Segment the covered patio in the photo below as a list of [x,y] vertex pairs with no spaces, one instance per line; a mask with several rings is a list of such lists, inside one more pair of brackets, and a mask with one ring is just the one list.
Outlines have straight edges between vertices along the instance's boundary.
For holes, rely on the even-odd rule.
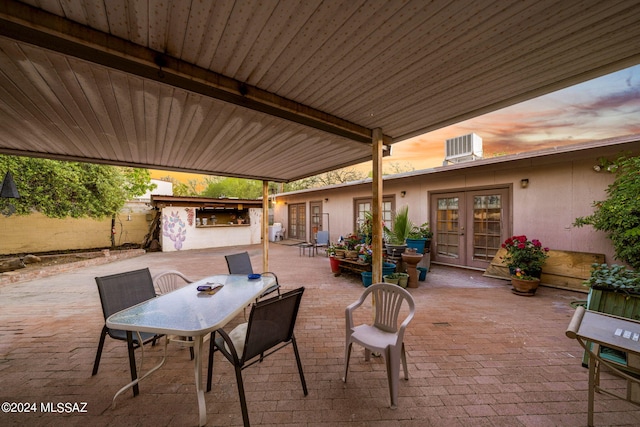
[[[373,278],[382,279],[382,157],[391,154],[392,144],[640,63],[640,4],[633,0],[600,1],[526,0],[517,2],[393,1],[182,1],[178,2],[83,0],[6,0],[0,6],[0,153],[259,179],[263,181],[263,211],[267,212],[268,182],[288,182],[372,160]],[[262,236],[268,235],[268,217],[263,214]],[[268,269],[268,245],[263,245],[264,269]]]
[[[506,281],[482,277],[481,272],[434,266],[418,289],[409,289],[416,301],[417,313],[406,334],[410,380],[400,382],[398,410],[390,410],[384,363],[377,357],[365,363],[361,348],[354,349],[348,383],[341,382],[344,350],[344,308],[358,297],[363,289],[359,276],[332,276],[328,258],[300,256],[296,246],[272,244],[269,251],[271,270],[276,272],[284,289],[306,286],[296,330],[309,396],[303,397],[292,351],[283,350],[244,372],[250,418],[253,425],[328,426],[348,425],[391,426],[584,426],[587,420],[587,370],[581,366],[582,348],[563,334],[573,313],[572,301],[584,299],[586,294],[542,287],[534,298],[513,296]],[[98,375],[90,376],[103,318],[94,277],[146,267],[153,273],[175,268],[196,279],[227,271],[223,255],[248,250],[255,266],[261,262],[262,246],[254,246],[147,254],[99,266],[85,267],[41,279],[5,284],[0,288],[0,369],[2,402],[36,403],[36,413],[0,413],[2,426],[96,425],[188,426],[197,424],[197,409],[189,351],[176,344],[170,345],[166,366],[143,381],[137,398],[128,392],[118,398],[113,408],[110,399],[129,378],[126,344],[108,338]],[[206,395],[209,426],[242,425],[242,420],[232,365],[216,356],[213,390]],[[597,395],[595,425],[637,426],[640,410],[632,404]],[[87,403],[83,413],[43,413],[42,403]],[[147,366],[158,360],[162,346],[146,348]],[[618,380],[607,374],[603,379],[614,385]],[[241,314],[234,323],[244,321]]]

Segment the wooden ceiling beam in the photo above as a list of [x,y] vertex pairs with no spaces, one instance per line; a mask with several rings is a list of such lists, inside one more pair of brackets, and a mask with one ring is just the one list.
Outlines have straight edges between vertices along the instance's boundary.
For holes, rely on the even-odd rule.
[[[21,3],[3,2],[0,6],[0,36],[27,43],[134,75],[273,116],[365,144],[371,145],[371,129],[356,124],[247,84],[125,40],[87,27]],[[392,144],[392,137],[384,136],[385,144]]]

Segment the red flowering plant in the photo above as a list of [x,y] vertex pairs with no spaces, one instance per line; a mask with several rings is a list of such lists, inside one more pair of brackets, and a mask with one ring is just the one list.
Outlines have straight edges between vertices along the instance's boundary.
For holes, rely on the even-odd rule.
[[362,240],[357,234],[353,233],[349,235],[344,239],[344,243],[346,246],[347,250],[359,250],[355,248],[358,245],[362,242]]
[[531,279],[535,277],[539,277],[542,267],[545,263],[548,255],[549,248],[543,247],[540,241],[536,239],[529,240],[524,234],[519,236],[513,236],[505,240],[502,246],[507,252],[503,259],[511,274],[523,279]]

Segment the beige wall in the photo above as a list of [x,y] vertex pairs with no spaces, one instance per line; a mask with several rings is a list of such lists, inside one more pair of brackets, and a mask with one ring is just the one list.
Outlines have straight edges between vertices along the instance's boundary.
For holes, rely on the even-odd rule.
[[[39,213],[34,213],[27,216],[14,215],[7,217],[0,215],[0,255],[19,254],[68,250],[102,248],[111,247],[111,219],[95,220],[86,218],[76,219],[72,218],[62,219],[49,218]],[[129,205],[116,217],[115,238],[116,245],[121,245],[127,243],[141,243],[148,232],[149,223],[147,219],[147,213],[153,212],[135,205]]]
[[[535,237],[552,249],[605,254],[606,262],[615,262],[613,247],[604,233],[596,231],[591,227],[576,228],[571,225],[577,217],[588,215],[593,212],[592,202],[605,199],[607,186],[612,183],[615,175],[605,172],[596,173],[592,168],[601,154],[593,152],[588,155],[565,156],[559,159],[552,156],[529,159],[522,159],[486,166],[449,170],[442,168],[416,176],[384,180],[384,195],[395,195],[396,208],[409,204],[409,215],[414,223],[433,222],[429,215],[429,194],[447,191],[456,191],[498,186],[511,188],[512,224],[508,224],[512,234],[524,234]],[[325,190],[277,196],[277,204],[274,210],[275,221],[287,224],[287,205],[293,203],[304,203],[314,200],[323,200],[323,211],[329,213],[331,241],[336,241],[340,234],[344,236],[353,231],[354,206],[352,201],[359,197],[371,197],[371,184],[367,183]],[[521,188],[520,179],[529,179],[528,188]],[[401,197],[400,191],[406,191],[405,197]]]

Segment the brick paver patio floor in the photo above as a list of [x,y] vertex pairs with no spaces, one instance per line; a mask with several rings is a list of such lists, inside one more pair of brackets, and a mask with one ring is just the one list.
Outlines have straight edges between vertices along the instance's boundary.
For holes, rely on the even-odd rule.
[[[417,313],[406,334],[410,379],[399,384],[399,409],[390,409],[385,369],[381,357],[365,362],[361,348],[354,348],[347,384],[342,382],[344,343],[344,310],[363,290],[359,277],[332,275],[327,257],[299,256],[298,247],[274,244],[270,246],[270,270],[276,272],[284,289],[306,286],[296,331],[309,392],[304,398],[291,349],[285,349],[243,372],[252,425],[329,426],[585,426],[587,421],[587,370],[581,366],[582,351],[577,342],[563,335],[573,312],[570,302],[587,298],[585,294],[542,287],[534,298],[512,295],[506,281],[482,277],[481,272],[434,265],[418,289],[409,289],[416,301]],[[255,268],[261,265],[261,246],[163,253],[152,253],[99,266],[85,267],[42,279],[5,284],[0,287],[0,376],[2,401],[29,405],[31,413],[0,413],[1,426],[192,426],[198,423],[192,364],[187,349],[171,344],[166,365],[141,383],[139,397],[127,392],[112,405],[113,394],[128,381],[128,363],[125,343],[107,338],[98,375],[90,376],[103,318],[94,277],[146,267],[154,274],[167,269],[177,269],[195,279],[227,271],[223,255],[249,249]],[[216,357],[213,391],[205,394],[209,426],[242,425],[242,420],[233,370],[223,358]],[[640,426],[640,407],[605,396],[597,395],[595,421],[598,426]],[[146,367],[160,358],[162,345],[146,350]],[[73,404],[58,413],[42,412],[49,402]],[[615,385],[621,382],[606,373],[603,381]],[[67,408],[87,411],[65,413]],[[234,324],[243,321],[241,314]]]

